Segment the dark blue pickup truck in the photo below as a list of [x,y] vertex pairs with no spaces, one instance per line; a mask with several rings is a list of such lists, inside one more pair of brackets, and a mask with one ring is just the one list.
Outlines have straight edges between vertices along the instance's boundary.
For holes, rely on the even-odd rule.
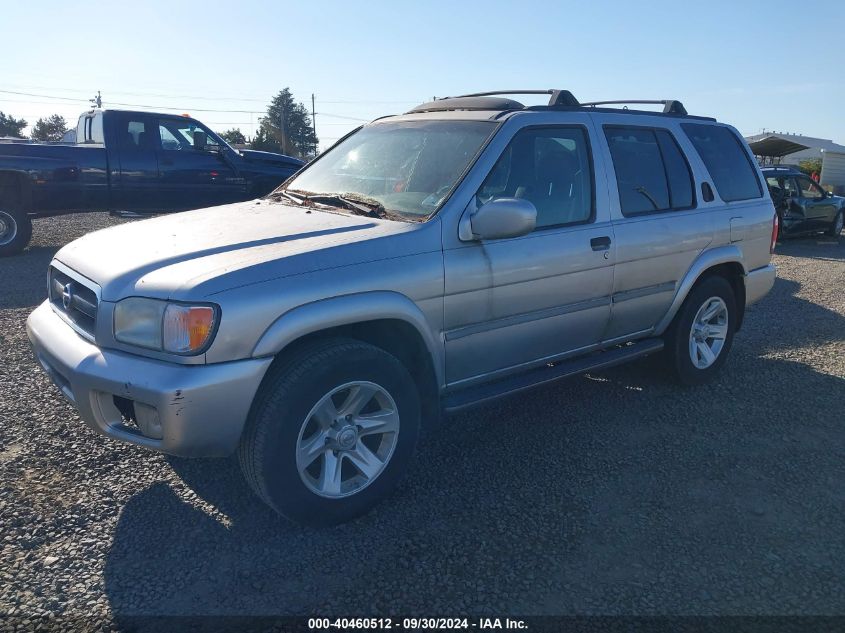
[[0,256],[14,254],[23,249],[31,237],[31,218],[70,213],[103,210],[142,212],[164,212],[206,207],[264,196],[304,165],[299,159],[279,154],[234,149],[201,123],[187,116],[116,110],[93,110],[80,115],[75,144],[0,142]]

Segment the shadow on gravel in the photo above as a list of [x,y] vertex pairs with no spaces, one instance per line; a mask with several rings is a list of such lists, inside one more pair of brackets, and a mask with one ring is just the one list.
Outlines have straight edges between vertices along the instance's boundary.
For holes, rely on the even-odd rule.
[[677,613],[681,614],[830,613],[845,606],[842,590],[845,559],[841,545],[845,441],[839,420],[812,412],[841,410],[845,381],[795,362],[755,358],[729,365],[722,380],[696,389],[679,389],[645,368],[655,363],[649,360],[542,389],[452,419],[422,447],[406,484],[376,511],[351,524],[320,530],[293,526],[262,505],[244,484],[235,460],[168,460],[189,489],[218,512],[204,512],[195,498],[180,499],[168,485],[157,484],[132,498],[122,511],[104,571],[105,589],[116,619],[158,614],[325,615],[392,615],[417,612],[559,614]]
[[788,238],[777,243],[775,253],[780,256],[795,257],[820,260],[840,261],[845,259],[845,237],[836,238],[822,235],[796,238]]
[[49,264],[59,247],[34,246],[28,249],[20,255],[0,259],[0,284],[2,284],[2,295],[0,295],[0,309],[34,307],[47,298],[47,273]]
[[[735,338],[734,346],[738,345],[742,348],[750,347],[752,353],[757,354],[779,350],[783,351],[795,348],[845,341],[845,318],[837,312],[797,295],[801,290],[801,285],[794,281],[778,277],[770,293],[757,304],[752,305],[746,313],[742,328]],[[729,359],[727,366],[731,364]]]

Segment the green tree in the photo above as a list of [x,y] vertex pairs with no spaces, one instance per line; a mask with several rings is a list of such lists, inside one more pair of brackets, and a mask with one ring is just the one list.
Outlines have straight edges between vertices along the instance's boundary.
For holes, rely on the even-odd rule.
[[220,135],[224,140],[231,144],[246,144],[246,138],[239,128],[235,128],[228,130]]
[[60,141],[67,130],[67,125],[65,119],[61,116],[56,114],[46,118],[40,118],[33,127],[31,137],[33,140],[42,141]]
[[812,158],[800,161],[798,164],[799,169],[807,175],[811,175],[815,172],[820,174],[822,169],[822,158]]
[[253,148],[259,150],[277,152],[302,158],[309,158],[315,155],[318,141],[312,125],[311,117],[306,107],[301,103],[296,102],[289,88],[284,88],[273,99],[267,109],[267,116],[260,119],[260,125],[252,144]]
[[23,119],[16,119],[10,115],[7,115],[0,111],[0,137],[9,137],[24,138],[22,131],[27,126],[27,122]]

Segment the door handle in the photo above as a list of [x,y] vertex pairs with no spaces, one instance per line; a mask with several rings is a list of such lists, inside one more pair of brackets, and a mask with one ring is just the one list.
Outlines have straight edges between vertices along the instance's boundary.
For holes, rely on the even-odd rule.
[[601,251],[610,249],[611,240],[609,236],[603,236],[601,237],[597,237],[590,240],[591,247],[593,251]]

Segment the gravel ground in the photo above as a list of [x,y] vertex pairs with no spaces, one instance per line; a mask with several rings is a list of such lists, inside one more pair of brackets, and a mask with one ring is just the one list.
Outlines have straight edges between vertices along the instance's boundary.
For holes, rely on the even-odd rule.
[[685,390],[667,382],[651,359],[514,397],[451,419],[422,446],[409,477],[393,498],[359,521],[323,531],[296,527],[275,516],[249,493],[233,460],[183,460],[161,456],[104,439],[87,428],[31,359],[24,319],[45,294],[45,269],[56,248],[85,232],[123,221],[103,215],[88,214],[36,221],[34,244],[23,256],[0,261],[0,612],[28,618],[90,614],[92,623],[142,614],[334,614],[338,615],[573,614],[845,614],[845,291],[845,243],[824,238],[789,241],[778,247],[779,278],[771,295],[750,310],[718,383]]

